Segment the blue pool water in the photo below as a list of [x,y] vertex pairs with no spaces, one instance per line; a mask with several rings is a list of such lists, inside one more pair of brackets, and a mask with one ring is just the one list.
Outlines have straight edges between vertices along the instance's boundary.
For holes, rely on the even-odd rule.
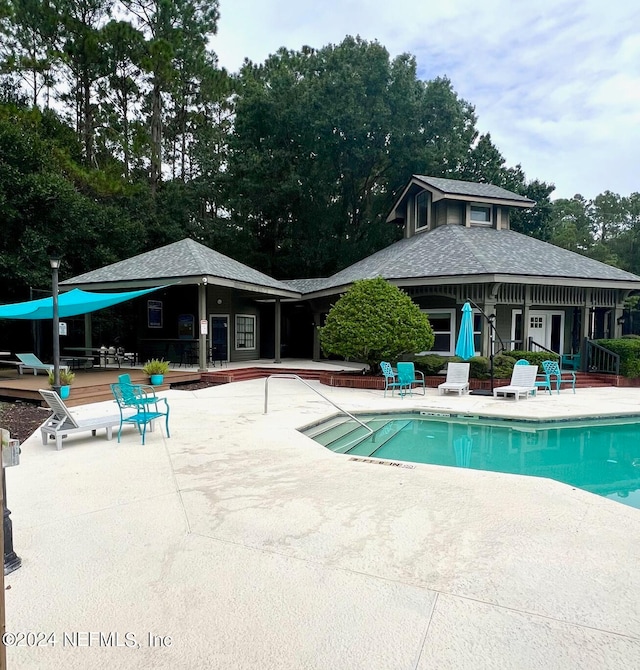
[[317,426],[304,432],[333,451],[353,455],[536,476],[547,477],[640,509],[640,418],[571,422],[538,422],[470,417],[424,416],[411,414],[368,417],[360,417],[375,433],[369,437],[364,429],[353,421],[334,420],[325,426]]

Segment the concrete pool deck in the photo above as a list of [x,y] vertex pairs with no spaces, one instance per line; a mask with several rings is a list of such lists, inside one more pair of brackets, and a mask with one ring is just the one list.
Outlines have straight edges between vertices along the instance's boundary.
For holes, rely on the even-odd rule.
[[[386,467],[330,452],[294,430],[336,412],[331,405],[296,380],[272,379],[269,384],[269,413],[263,414],[265,380],[247,381],[195,391],[169,391],[171,439],[156,428],[143,447],[132,427],[121,441],[71,435],[60,452],[33,436],[22,445],[21,464],[6,471],[15,547],[23,567],[5,578],[6,628],[11,634],[29,631],[46,633],[49,646],[8,648],[8,668],[230,669],[396,670],[529,668],[598,670],[637,667],[640,650],[640,511],[550,480],[434,466]],[[569,390],[516,402],[479,396],[443,397],[428,389],[426,396],[383,398],[381,392],[311,385],[349,411],[422,409],[543,418],[640,412],[640,389],[609,388]],[[113,412],[112,402],[74,408],[76,415]]]

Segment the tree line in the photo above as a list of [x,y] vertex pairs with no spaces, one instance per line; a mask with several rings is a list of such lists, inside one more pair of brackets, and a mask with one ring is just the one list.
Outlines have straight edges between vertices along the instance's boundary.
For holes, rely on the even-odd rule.
[[213,0],[0,0],[0,300],[24,299],[29,287],[49,285],[48,254],[52,247],[64,251],[63,279],[188,236],[280,279],[328,275],[396,240],[399,232],[384,221],[393,201],[412,173],[493,183],[531,198],[539,204],[532,211],[514,214],[514,229],[634,271],[640,270],[635,250],[639,195],[623,197],[607,192],[590,201],[580,197],[552,202],[553,184],[527,179],[521,165],[509,167],[489,134],[479,134],[474,106],[460,97],[446,76],[425,81],[418,78],[415,58],[408,53],[392,58],[382,44],[351,37],[321,48],[281,49],[261,63],[246,61],[236,75],[219,68],[214,49],[220,6]]

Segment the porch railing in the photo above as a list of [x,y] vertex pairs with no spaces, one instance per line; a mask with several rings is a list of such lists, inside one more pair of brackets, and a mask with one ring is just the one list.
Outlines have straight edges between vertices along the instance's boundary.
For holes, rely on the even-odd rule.
[[[528,339],[528,351],[541,351],[539,350],[545,351],[551,354],[555,357],[559,356],[556,352],[537,342],[530,336]],[[536,349],[533,348],[535,345]]]
[[585,337],[583,351],[585,352],[587,363],[587,371],[609,374],[613,374],[618,375],[620,368],[620,356],[614,352],[586,338]]

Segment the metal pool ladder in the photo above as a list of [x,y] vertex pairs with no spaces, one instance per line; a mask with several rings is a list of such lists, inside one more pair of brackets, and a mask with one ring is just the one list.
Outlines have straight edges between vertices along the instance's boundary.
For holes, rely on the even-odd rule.
[[268,384],[270,379],[275,378],[284,378],[295,379],[301,382],[306,386],[332,405],[342,413],[346,415],[362,426],[371,436],[375,432],[368,426],[348,411],[338,405],[318,390],[312,386],[299,376],[294,374],[274,374],[265,378],[265,391],[264,414],[268,414]]

